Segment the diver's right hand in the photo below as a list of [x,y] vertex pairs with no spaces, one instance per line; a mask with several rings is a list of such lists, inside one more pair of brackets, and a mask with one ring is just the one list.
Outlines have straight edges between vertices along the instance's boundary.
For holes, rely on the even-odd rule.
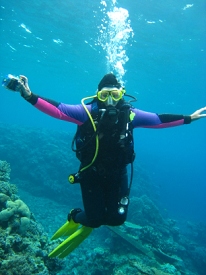
[[28,78],[22,75],[19,76],[18,86],[16,87],[16,91],[20,92],[21,96],[27,100],[31,97],[32,94],[30,89],[28,85]]

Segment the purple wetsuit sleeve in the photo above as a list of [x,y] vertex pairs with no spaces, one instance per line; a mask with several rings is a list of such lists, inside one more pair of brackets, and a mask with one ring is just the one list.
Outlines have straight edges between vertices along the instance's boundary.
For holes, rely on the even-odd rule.
[[138,109],[132,109],[132,110],[135,114],[135,116],[132,123],[134,128],[140,127],[145,128],[152,128],[156,129],[161,128],[165,128],[177,126],[185,124],[189,124],[191,121],[191,120],[190,116],[177,115],[167,114],[163,114],[159,115],[155,113],[146,112]]
[[[77,105],[72,105],[60,103],[56,102],[52,100],[42,98],[36,95],[32,94],[32,96],[29,101],[31,104],[39,110],[53,117],[58,119],[63,120],[74,123],[78,125],[82,125],[88,118],[88,116],[84,108],[81,104]],[[87,108],[90,113],[91,111],[91,105],[86,105]]]

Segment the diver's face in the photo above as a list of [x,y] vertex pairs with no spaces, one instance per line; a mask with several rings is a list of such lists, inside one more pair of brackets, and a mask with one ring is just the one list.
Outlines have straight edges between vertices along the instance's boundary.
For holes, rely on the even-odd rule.
[[104,104],[106,107],[109,106],[114,106],[114,107],[118,104],[119,100],[117,101],[113,100],[110,94],[108,97],[108,98],[104,103]]

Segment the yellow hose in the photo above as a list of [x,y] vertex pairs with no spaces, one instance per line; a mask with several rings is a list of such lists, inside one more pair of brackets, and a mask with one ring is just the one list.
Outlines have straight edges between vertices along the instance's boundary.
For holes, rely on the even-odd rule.
[[[96,126],[93,119],[84,102],[86,100],[90,99],[94,98],[93,99],[97,97],[96,95],[88,97],[82,99],[81,102],[91,122],[95,133],[97,131]],[[82,168],[81,168],[79,172],[81,172],[85,170],[91,166],[93,164],[97,157],[99,148],[99,139],[97,133],[95,138],[96,140],[96,144],[95,153],[93,158],[91,162],[91,163],[86,166]]]

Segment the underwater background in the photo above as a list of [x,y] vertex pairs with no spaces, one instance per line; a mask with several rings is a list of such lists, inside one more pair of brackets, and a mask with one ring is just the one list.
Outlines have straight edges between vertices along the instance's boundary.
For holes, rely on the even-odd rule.
[[[206,80],[205,76],[206,66],[206,2],[199,0],[189,1],[154,0],[134,1],[130,0],[112,1],[77,0],[73,1],[50,0],[32,1],[12,1],[0,0],[0,53],[1,59],[0,74],[1,80],[9,73],[17,76],[22,74],[28,77],[31,90],[36,94],[65,103],[78,104],[82,98],[95,94],[97,86],[103,75],[111,71],[115,73],[125,86],[127,93],[137,97],[138,101],[133,104],[137,108],[155,113],[189,114],[206,105]],[[78,191],[78,186],[67,186],[67,175],[75,169],[76,162],[70,148],[70,142],[76,129],[75,125],[56,120],[38,111],[25,101],[17,94],[0,87],[0,129],[1,133],[0,160],[9,162],[11,166],[11,180],[19,189],[20,196],[32,210],[49,234],[58,228],[64,221],[71,207],[81,206],[81,198]],[[189,125],[160,130],[144,129],[135,129],[135,146],[136,150],[135,171],[131,197],[147,195],[154,201],[163,217],[179,221],[178,226],[184,230],[184,223],[189,222],[193,224],[206,224],[206,173],[205,166],[206,148],[205,144],[206,136],[205,120],[200,120]],[[52,224],[53,212],[42,217],[40,212],[47,204],[55,206],[55,222],[51,228],[46,228],[47,220]],[[138,174],[139,168],[143,174],[143,186],[138,187]],[[32,185],[36,181],[43,186],[41,190]],[[77,205],[66,204],[66,196]],[[95,235],[100,238],[106,233],[101,230]],[[35,208],[35,202],[41,202],[42,207]],[[187,274],[206,274],[203,269],[202,273],[184,273]],[[50,172],[53,176],[48,180],[47,176]],[[73,272],[61,274],[82,274]],[[94,273],[90,274],[113,274],[113,273]],[[61,152],[62,158],[56,156]],[[61,192],[62,184],[65,189]],[[55,169],[60,169],[55,174]],[[61,179],[57,178],[61,174]]]

